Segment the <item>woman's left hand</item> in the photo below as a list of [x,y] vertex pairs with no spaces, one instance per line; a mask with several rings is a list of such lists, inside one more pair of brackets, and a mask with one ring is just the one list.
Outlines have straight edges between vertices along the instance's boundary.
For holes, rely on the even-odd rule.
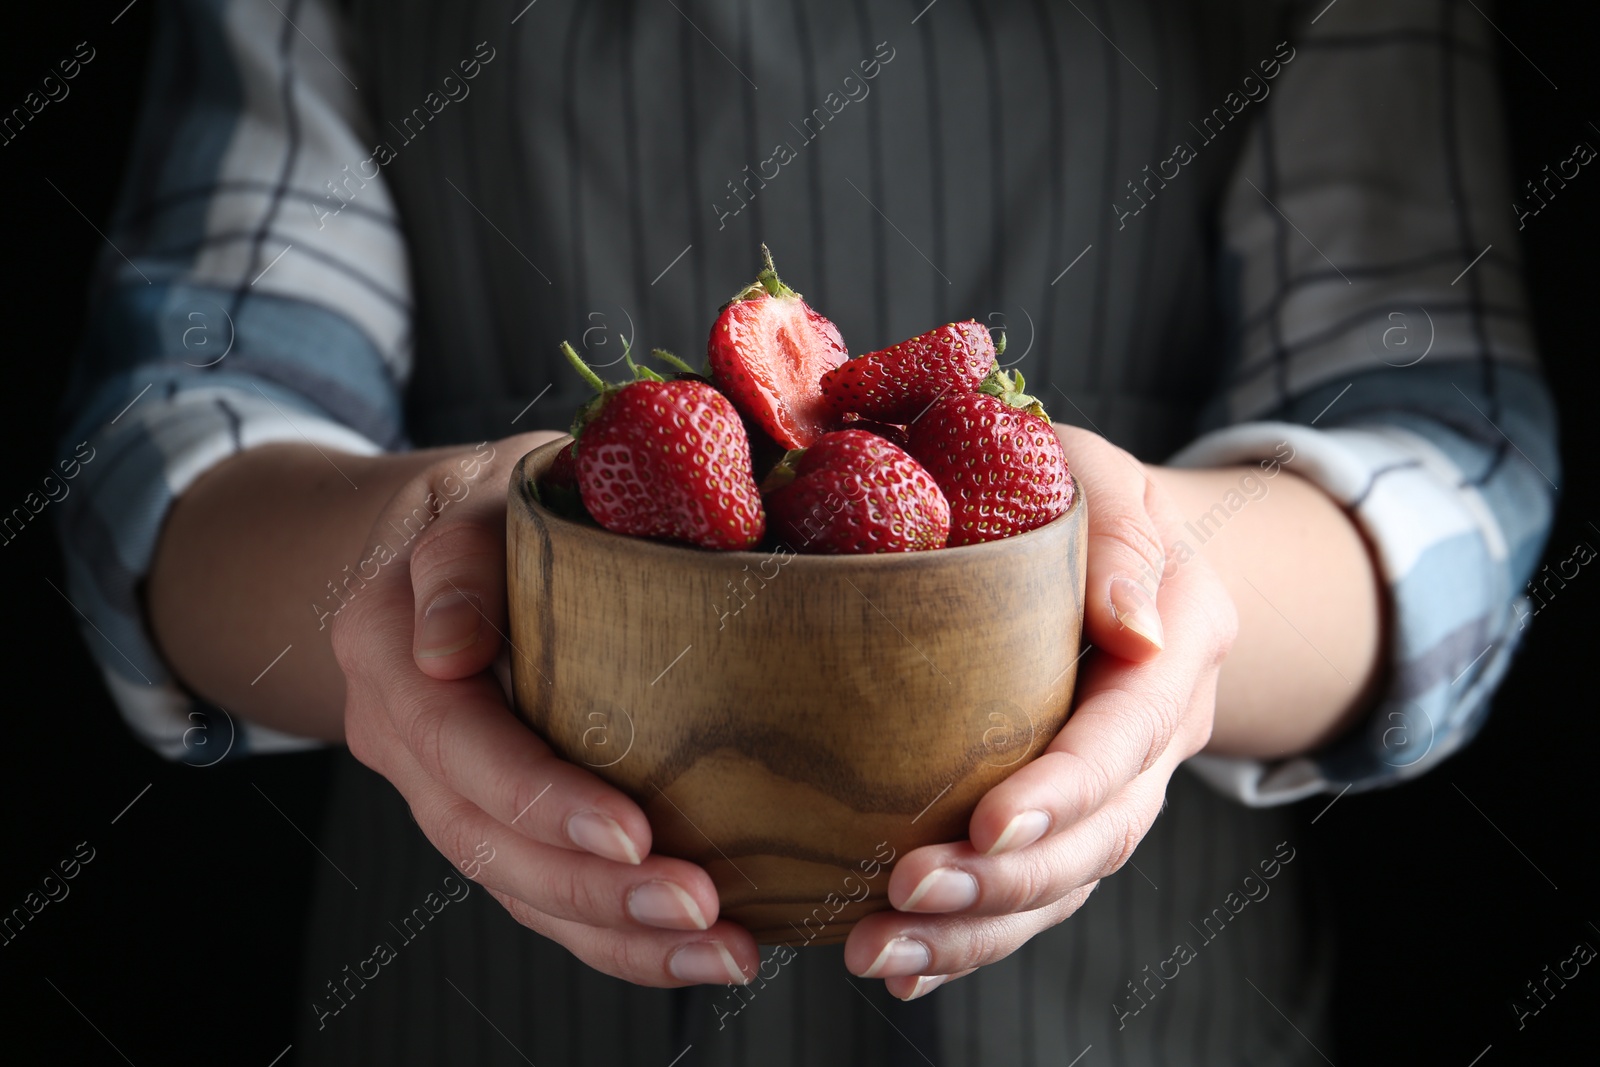
[[1160,812],[1169,778],[1179,763],[1203,749],[1211,734],[1219,670],[1237,631],[1234,601],[1203,557],[1168,565],[1167,552],[1184,520],[1134,457],[1087,430],[1056,427],[1089,509],[1084,640],[1095,647],[1079,674],[1073,715],[1043,754],[984,795],[969,823],[969,841],[923,847],[904,855],[894,869],[887,891],[895,910],[872,914],[858,923],[846,943],[846,966],[861,977],[885,978],[890,994],[907,1000],[1009,955],[1033,936],[1069,917],[1100,882],[1125,864]]

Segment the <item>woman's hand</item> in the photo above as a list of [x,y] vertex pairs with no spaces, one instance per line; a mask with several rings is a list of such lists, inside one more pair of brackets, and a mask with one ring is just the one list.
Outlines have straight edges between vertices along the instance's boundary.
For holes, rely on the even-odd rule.
[[368,546],[388,545],[394,556],[375,551],[361,576],[366,583],[332,621],[335,654],[346,678],[345,733],[351,752],[402,792],[425,835],[445,856],[483,884],[520,923],[561,944],[594,969],[645,986],[746,982],[760,962],[750,933],[718,918],[718,898],[708,873],[689,862],[650,854],[652,830],[633,801],[586,770],[560,759],[513,715],[491,667],[507,642],[505,507],[510,470],[523,453],[557,435],[543,433],[494,442],[490,458],[465,452],[438,459],[396,492],[371,530]]
[[846,964],[855,975],[886,979],[890,993],[907,1000],[1009,955],[1034,935],[1066,919],[1085,901],[1100,880],[1125,864],[1161,810],[1168,780],[1179,763],[1203,749],[1211,733],[1220,667],[1232,644],[1238,623],[1233,600],[1205,559],[1195,556],[1180,567],[1166,560],[1183,518],[1135,458],[1089,431],[1057,426],[1071,468],[1087,499],[1089,528],[1084,641],[1099,650],[1079,671],[1074,714],[1043,754],[984,795],[969,823],[969,841],[918,848],[897,862],[888,888],[895,910],[871,914],[855,927],[846,944]]

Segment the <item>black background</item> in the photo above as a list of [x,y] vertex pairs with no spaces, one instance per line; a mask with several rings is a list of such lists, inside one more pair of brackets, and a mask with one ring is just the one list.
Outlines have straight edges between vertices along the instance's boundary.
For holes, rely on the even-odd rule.
[[[0,808],[5,828],[0,911],[9,911],[84,840],[97,851],[62,902],[51,904],[0,952],[6,1051],[42,1050],[51,1063],[123,1063],[107,1039],[133,1063],[269,1064],[292,1040],[300,929],[315,852],[289,821],[315,836],[328,760],[315,753],[202,769],[164,764],[122,728],[75,629],[74,611],[45,581],[63,582],[48,511],[0,552],[8,631]],[[1587,967],[1520,1031],[1509,1002],[1583,940],[1600,947],[1593,760],[1600,734],[1593,674],[1600,575],[1588,567],[1542,611],[1478,741],[1424,780],[1375,795],[1347,795],[1321,817],[1327,798],[1302,803],[1300,839],[1332,888],[1341,957],[1331,1063],[1417,1063],[1497,1065],[1594,1062],[1600,968]],[[8,268],[1,503],[21,502],[54,461],[54,417],[80,328],[87,270],[102,241],[46,179],[103,229],[125,157],[139,91],[153,4],[138,2],[112,25],[125,0],[105,4],[29,6],[24,19],[8,11],[0,70],[0,106],[17,102],[84,38],[98,50],[64,101],[50,105],[0,156]],[[1563,498],[1546,560],[1565,560],[1581,540],[1600,547],[1591,374],[1599,297],[1600,175],[1583,171],[1521,235],[1541,348],[1562,415]],[[1500,49],[1518,183],[1569,156],[1576,140],[1600,141],[1594,4],[1500,4],[1493,17],[1511,42]]]

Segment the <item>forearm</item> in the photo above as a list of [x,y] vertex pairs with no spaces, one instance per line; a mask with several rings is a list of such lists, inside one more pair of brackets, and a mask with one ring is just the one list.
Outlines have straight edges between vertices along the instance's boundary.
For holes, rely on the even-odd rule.
[[1204,557],[1221,577],[1237,607],[1240,631],[1220,675],[1213,737],[1206,751],[1224,755],[1276,758],[1308,751],[1336,737],[1366,709],[1383,667],[1383,591],[1368,546],[1348,516],[1320,489],[1286,470],[1269,479],[1253,468],[1198,470],[1151,467],[1150,474],[1170,495],[1187,521],[1174,557],[1181,566],[1187,551]]
[[330,592],[366,555],[364,541],[383,507],[412,474],[453,449],[365,457],[322,453],[308,444],[262,446],[236,455],[205,473],[175,504],[164,526],[145,593],[150,623],[165,658],[180,680],[202,697],[252,721],[294,734],[341,740],[345,681],[331,651],[328,626],[313,605],[332,611],[340,605]]

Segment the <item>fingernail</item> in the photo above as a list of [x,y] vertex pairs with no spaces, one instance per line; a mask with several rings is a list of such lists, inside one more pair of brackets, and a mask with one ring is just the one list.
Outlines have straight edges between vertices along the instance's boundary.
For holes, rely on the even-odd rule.
[[863,978],[872,978],[917,975],[929,968],[931,961],[931,952],[924,943],[910,938],[896,937],[886,944],[870,967],[862,974]]
[[747,984],[750,979],[742,973],[730,953],[720,941],[687,944],[673,952],[668,961],[670,973],[679,980],[704,984]]
[[650,926],[668,929],[685,930],[689,929],[706,930],[709,926],[696,902],[683,888],[670,882],[652,881],[637,886],[630,892],[627,902],[628,914],[637,921]]
[[978,888],[976,881],[970,874],[951,868],[938,868],[926,875],[905,902],[898,910],[942,913],[958,911],[970,906],[977,900]]
[[1011,819],[1000,836],[986,853],[987,857],[1021,849],[1038,841],[1049,830],[1052,821],[1049,814],[1041,810],[1029,810],[1018,814]]
[[950,975],[938,975],[936,976],[919,976],[911,991],[903,1000],[908,1002],[916,999],[935,989],[949,980]]
[[1164,649],[1164,635],[1160,617],[1154,600],[1139,584],[1125,577],[1117,577],[1110,582],[1110,598],[1113,615],[1119,625],[1143,638],[1158,650]]
[[640,864],[641,858],[637,849],[631,839],[613,819],[597,812],[581,812],[573,815],[567,820],[566,833],[570,840],[581,849],[611,860],[636,865]]
[[418,652],[418,658],[431,658],[449,655],[467,648],[478,640],[482,619],[480,599],[474,594],[456,591],[441,595],[432,601],[424,614]]

